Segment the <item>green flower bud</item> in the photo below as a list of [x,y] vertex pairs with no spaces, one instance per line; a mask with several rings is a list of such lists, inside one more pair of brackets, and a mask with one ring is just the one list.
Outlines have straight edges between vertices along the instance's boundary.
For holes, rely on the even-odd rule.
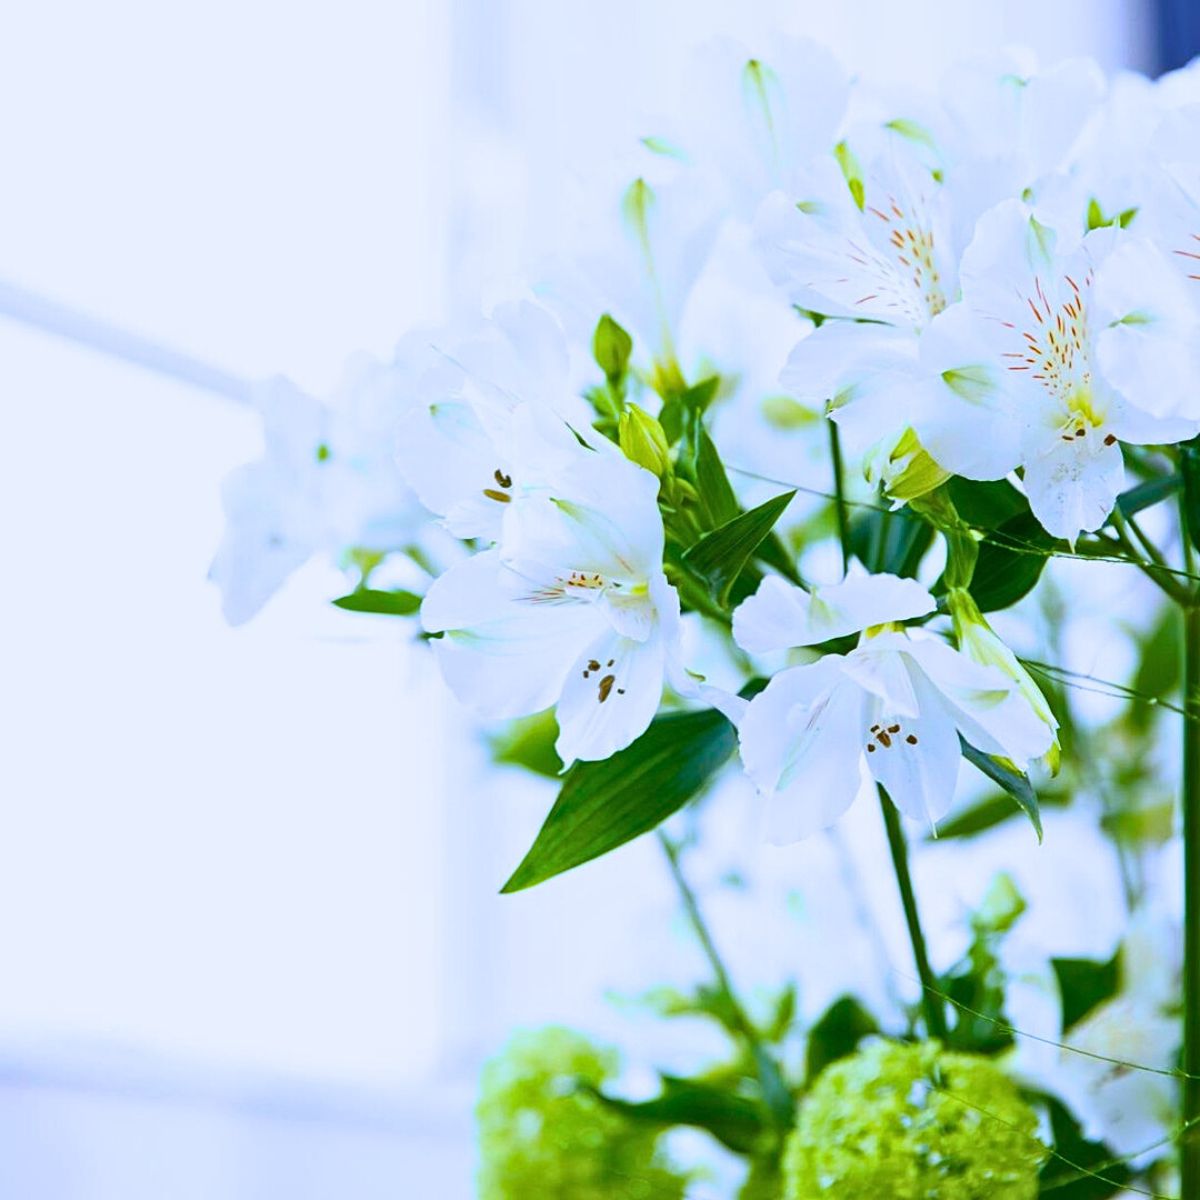
[[909,427],[895,443],[880,442],[866,456],[864,464],[865,473],[869,482],[882,484],[887,496],[895,501],[906,502],[919,498],[939,487],[951,477],[950,473],[941,468],[923,447],[914,431]]
[[1054,739],[1044,758],[1052,773],[1057,773],[1061,759],[1061,749],[1057,735],[1058,723],[1045,697],[1032,677],[1009,648],[990,627],[972,596],[965,588],[951,586],[946,595],[958,648],[975,662],[996,667],[1017,684],[1019,691],[1040,719],[1056,732]]
[[936,1041],[912,1045],[874,1039],[852,1056],[833,1063],[820,1076],[800,1107],[797,1127],[788,1142],[784,1163],[784,1200],[863,1200],[868,1197],[908,1200],[1033,1200],[1038,1195],[1038,1172],[1047,1150],[1037,1138],[1038,1118],[1008,1078],[988,1058],[944,1051]]
[[662,479],[672,472],[667,438],[660,422],[635,404],[629,403],[620,418],[618,434],[620,448],[626,457]]
[[688,1180],[670,1169],[657,1152],[658,1128],[633,1123],[607,1106],[593,1093],[617,1072],[616,1054],[596,1048],[581,1036],[561,1028],[552,1027],[515,1036],[501,1053],[484,1066],[476,1112],[480,1154],[478,1200],[673,1200],[683,1200]]

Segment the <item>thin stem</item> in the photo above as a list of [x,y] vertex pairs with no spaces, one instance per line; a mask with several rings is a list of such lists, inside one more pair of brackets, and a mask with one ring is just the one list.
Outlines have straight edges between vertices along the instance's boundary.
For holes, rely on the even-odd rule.
[[781,1128],[790,1128],[794,1118],[794,1100],[783,1079],[777,1064],[767,1049],[758,1030],[750,1019],[733,986],[730,975],[701,911],[696,897],[682,870],[678,848],[660,827],[656,832],[690,924],[712,969],[720,996],[738,1032],[743,1039],[755,1062],[766,1103]]
[[839,541],[841,549],[843,573],[848,572],[851,552],[849,528],[845,492],[844,469],[838,427],[833,420],[827,418],[835,500],[835,511]]
[[[1185,718],[1183,730],[1183,771],[1181,800],[1183,816],[1185,913],[1184,946],[1184,1047],[1182,1068],[1185,1073],[1183,1118],[1189,1129],[1181,1144],[1182,1196],[1200,1196],[1200,1129],[1194,1124],[1200,1117],[1200,723]],[[1193,606],[1185,609],[1184,708],[1191,714],[1200,696],[1200,608]]]
[[884,788],[879,785],[878,790],[890,851],[916,967],[922,989],[921,1004],[927,1032],[930,1037],[945,1040],[948,1032],[945,1012],[937,979],[930,965],[909,868],[907,844],[899,813]]
[[1164,563],[1148,562],[1142,555],[1130,536],[1128,524],[1118,505],[1113,511],[1111,521],[1121,548],[1129,560],[1136,565],[1156,583],[1162,591],[1178,604],[1187,606],[1191,598],[1189,592],[1174,579],[1175,572]]

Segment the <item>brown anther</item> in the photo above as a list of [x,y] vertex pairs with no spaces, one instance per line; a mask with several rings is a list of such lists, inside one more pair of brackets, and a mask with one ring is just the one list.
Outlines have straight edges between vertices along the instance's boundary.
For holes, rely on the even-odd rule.
[[508,489],[512,487],[512,478],[497,468],[494,473],[494,478],[501,488]]
[[918,744],[918,738],[915,734],[910,734],[906,736],[906,742],[911,745],[915,745]]
[[625,689],[623,688],[617,688],[617,694],[622,695],[626,694],[625,693]]
[[589,671],[599,671],[601,664],[595,659],[589,661],[587,665]]
[[1076,437],[1084,437],[1086,434],[1086,427],[1080,426],[1075,430]]
[[876,749],[875,743],[868,743],[866,748],[869,753],[874,753]]
[[485,488],[482,493],[489,499],[502,503],[510,503],[511,497],[505,492],[490,488]]
[[599,703],[606,702],[615,681],[615,676],[611,675],[605,675],[600,681],[598,686],[599,692]]
[[1103,438],[1104,445],[1111,446],[1116,443],[1117,440],[1116,436],[1110,433]]
[[887,727],[887,732],[893,734],[900,732],[900,724],[894,724]]
[[878,734],[878,740],[885,748],[890,748],[892,743],[890,734],[885,731]]
[[610,658],[605,665],[611,668],[614,664],[615,660]]

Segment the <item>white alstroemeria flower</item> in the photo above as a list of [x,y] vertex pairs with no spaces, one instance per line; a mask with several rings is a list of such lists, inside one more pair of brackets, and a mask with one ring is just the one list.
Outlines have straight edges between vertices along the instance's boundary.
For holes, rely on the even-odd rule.
[[748,774],[769,798],[768,837],[778,843],[793,841],[837,821],[859,792],[864,765],[905,814],[935,825],[952,803],[961,758],[960,735],[983,752],[1008,758],[1022,766],[1048,749],[1050,733],[1002,671],[979,665],[930,634],[904,631],[897,622],[933,612],[936,601],[918,583],[887,574],[852,579],[808,594],[771,576],[735,613],[734,635],[742,646],[757,654],[815,643],[864,629],[859,645],[847,655],[828,655],[813,663],[782,670],[752,702],[739,724],[741,755]]
[[785,36],[773,36],[765,55],[757,55],[736,41],[720,37],[702,45],[693,58],[685,85],[684,119],[668,130],[664,143],[676,149],[723,193],[730,210],[743,221],[751,220],[765,196],[778,188],[789,194],[813,159],[832,151],[845,115],[850,92],[849,76],[829,51],[812,40]]
[[549,266],[534,291],[560,316],[573,339],[588,345],[599,318],[607,312],[633,336],[635,350],[648,370],[672,385],[681,377],[678,337],[684,309],[713,249],[724,217],[714,197],[674,158],[646,153],[647,171],[622,188],[594,227],[580,232],[577,242],[590,248],[586,254]]
[[408,400],[405,372],[364,358],[351,361],[340,389],[327,403],[313,398],[282,377],[258,387],[253,402],[263,419],[264,453],[260,460],[232,471],[222,489],[227,527],[209,574],[221,589],[223,614],[231,624],[241,624],[255,615],[293,572],[313,556],[324,552],[336,559],[352,548],[383,552],[400,549],[414,540],[425,518],[394,466],[393,453],[397,428]]
[[814,188],[798,197],[775,193],[763,207],[758,224],[759,246],[771,275],[797,305],[831,315],[830,319],[797,344],[780,378],[785,391],[811,406],[825,405],[842,430],[847,450],[856,457],[889,452],[906,431],[911,405],[905,398],[918,374],[919,337],[932,321],[957,295],[959,245],[955,214],[946,191],[925,162],[912,139],[895,132],[883,134],[881,150],[865,170],[848,165],[845,172],[829,157],[814,177]]
[[657,502],[659,479],[610,450],[578,447],[573,460],[544,493],[506,507],[499,545],[452,567],[431,586],[421,610],[426,631],[444,634],[436,646],[446,680],[461,699],[482,714],[497,718],[527,715],[555,705],[560,731],[556,747],[563,761],[606,758],[642,734],[657,711],[666,677],[679,678],[679,602],[662,569],[664,534]]
[[465,337],[443,336],[425,339],[424,370],[414,374],[412,407],[399,428],[395,456],[401,472],[423,503],[455,537],[496,541],[507,505],[572,456],[577,443],[565,421],[584,431],[589,428],[591,415],[585,402],[570,390],[566,340],[554,317],[534,303],[518,302],[500,306],[483,326]]
[[1021,466],[1032,510],[1049,533],[1070,540],[1107,520],[1124,479],[1120,440],[1146,444],[1179,440],[1200,430],[1200,396],[1180,381],[1195,377],[1199,322],[1183,285],[1164,255],[1147,241],[1115,228],[1099,229],[1073,244],[1030,217],[1019,201],[1005,201],[984,215],[962,262],[963,301],[939,316],[921,340],[922,367],[930,384],[921,402],[914,405],[913,425],[930,454],[942,467],[971,479],[999,479]]
[[1143,177],[1144,202],[1137,219],[1137,227],[1161,249],[1175,268],[1194,303],[1200,304],[1200,156],[1196,149],[1200,135],[1200,102],[1167,114],[1159,125],[1150,150],[1157,169]]
[[[1005,1010],[1016,1028],[1039,1034],[1038,1038],[1018,1038],[1012,1057],[1013,1072],[1027,1085],[1060,1096],[1080,1122],[1085,1136],[1104,1143],[1138,1170],[1172,1154],[1171,1138],[1178,1125],[1180,1082],[1169,1074],[1177,1064],[1182,1035],[1180,1015],[1182,943],[1178,905],[1178,866],[1179,845],[1166,846],[1155,865],[1157,885],[1130,918],[1119,949],[1119,990],[1055,1039],[1064,1004],[1051,960],[1045,960],[1012,979]],[[1175,897],[1164,895],[1172,884]]]

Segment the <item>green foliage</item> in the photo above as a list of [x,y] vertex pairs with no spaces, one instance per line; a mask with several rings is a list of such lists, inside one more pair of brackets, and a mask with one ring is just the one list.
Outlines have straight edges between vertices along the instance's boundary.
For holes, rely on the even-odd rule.
[[1179,446],[1180,460],[1180,470],[1183,488],[1183,507],[1184,521],[1189,539],[1195,548],[1200,548],[1200,442],[1196,439]]
[[981,611],[985,613],[1010,607],[1029,593],[1039,580],[1051,553],[1057,546],[1056,540],[1044,530],[1032,513],[1023,512],[999,524],[981,543],[970,590]]
[[935,1041],[912,1045],[877,1040],[827,1068],[801,1105],[796,1131],[788,1143],[784,1161],[785,1200],[808,1200],[819,1195],[834,1200],[861,1200],[877,1197],[893,1200],[1033,1200],[1038,1190],[1037,1175],[1046,1150],[1037,1138],[1038,1118],[999,1069],[985,1058],[945,1051]]
[[874,1018],[855,997],[847,995],[835,1000],[809,1031],[806,1049],[806,1077],[810,1082],[816,1079],[827,1066],[854,1053],[863,1039],[880,1031]]
[[348,611],[394,616],[410,616],[419,611],[423,599],[419,595],[403,589],[385,590],[366,588],[360,588],[334,600],[333,605]]
[[610,384],[619,385],[624,379],[628,368],[633,346],[632,338],[622,326],[606,313],[601,316],[593,335],[592,346],[593,358]]
[[885,572],[915,578],[921,561],[933,543],[934,531],[932,526],[906,509],[891,511],[869,509],[855,514],[850,523],[850,547],[853,554],[873,572]]
[[[1040,1100],[1048,1112],[1054,1151],[1058,1158],[1049,1158],[1042,1168],[1039,1193],[1053,1196],[1055,1200],[1104,1200],[1118,1194],[1131,1179],[1131,1170],[1121,1163],[1114,1163],[1111,1151],[1104,1144],[1087,1140],[1078,1122],[1057,1098],[1043,1095]],[[1077,1168],[1095,1172],[1100,1178],[1082,1174]]]
[[[1006,791],[986,797],[971,807],[939,824],[936,831],[936,840],[943,840],[972,837],[987,831],[1020,814],[1019,810],[1014,808],[1012,798]],[[1037,796],[1039,808],[1064,807],[1069,803],[1069,795],[1063,791],[1040,791]]]
[[1179,474],[1169,474],[1154,477],[1144,481],[1120,495],[1117,500],[1117,506],[1126,518],[1134,516],[1145,509],[1161,502],[1178,492],[1183,482]]
[[720,376],[712,376],[692,386],[671,389],[665,397],[659,418],[670,444],[675,445],[690,429],[695,430],[699,421],[719,392]]
[[558,728],[553,709],[510,721],[503,729],[490,738],[493,760],[499,763],[519,766],[536,774],[552,778],[560,777],[563,765],[555,748]]
[[663,1074],[660,1095],[647,1101],[635,1103],[597,1093],[602,1102],[632,1121],[660,1127],[687,1126],[705,1130],[730,1150],[743,1155],[755,1155],[772,1136],[763,1106],[757,1099],[736,1093],[721,1085],[702,1079],[683,1079]]
[[1157,621],[1142,644],[1139,662],[1132,686],[1136,695],[1130,703],[1127,719],[1136,731],[1144,731],[1148,728],[1157,709],[1149,700],[1162,700],[1174,693],[1181,683],[1183,659],[1183,617],[1174,604],[1164,605]]
[[659,1129],[625,1119],[595,1094],[617,1071],[616,1057],[566,1029],[550,1028],[518,1036],[483,1069],[476,1113],[480,1155],[477,1195],[484,1200],[682,1200],[688,1180],[668,1167],[656,1148]]
[[736,732],[726,718],[714,710],[660,715],[638,739],[606,760],[576,763],[567,774],[557,799],[529,852],[502,890],[506,893],[522,890],[602,855],[651,830],[699,793],[731,756],[736,746]]
[[727,604],[733,584],[758,548],[767,537],[795,495],[794,490],[773,498],[751,510],[741,514],[706,535],[683,555],[683,563],[706,582],[714,599],[721,605]]
[[962,519],[970,525],[978,529],[996,529],[1012,518],[1030,511],[1027,499],[1013,484],[1006,480],[990,481],[975,481],[953,476],[945,486],[951,500]]
[[1062,1033],[1065,1034],[1101,1004],[1115,996],[1121,985],[1119,954],[1104,962],[1079,958],[1055,958],[1051,960],[1059,987],[1062,1003]]
[[1003,789],[1030,819],[1040,844],[1043,834],[1038,798],[1027,777],[1005,762],[979,750],[960,737],[963,756]]

